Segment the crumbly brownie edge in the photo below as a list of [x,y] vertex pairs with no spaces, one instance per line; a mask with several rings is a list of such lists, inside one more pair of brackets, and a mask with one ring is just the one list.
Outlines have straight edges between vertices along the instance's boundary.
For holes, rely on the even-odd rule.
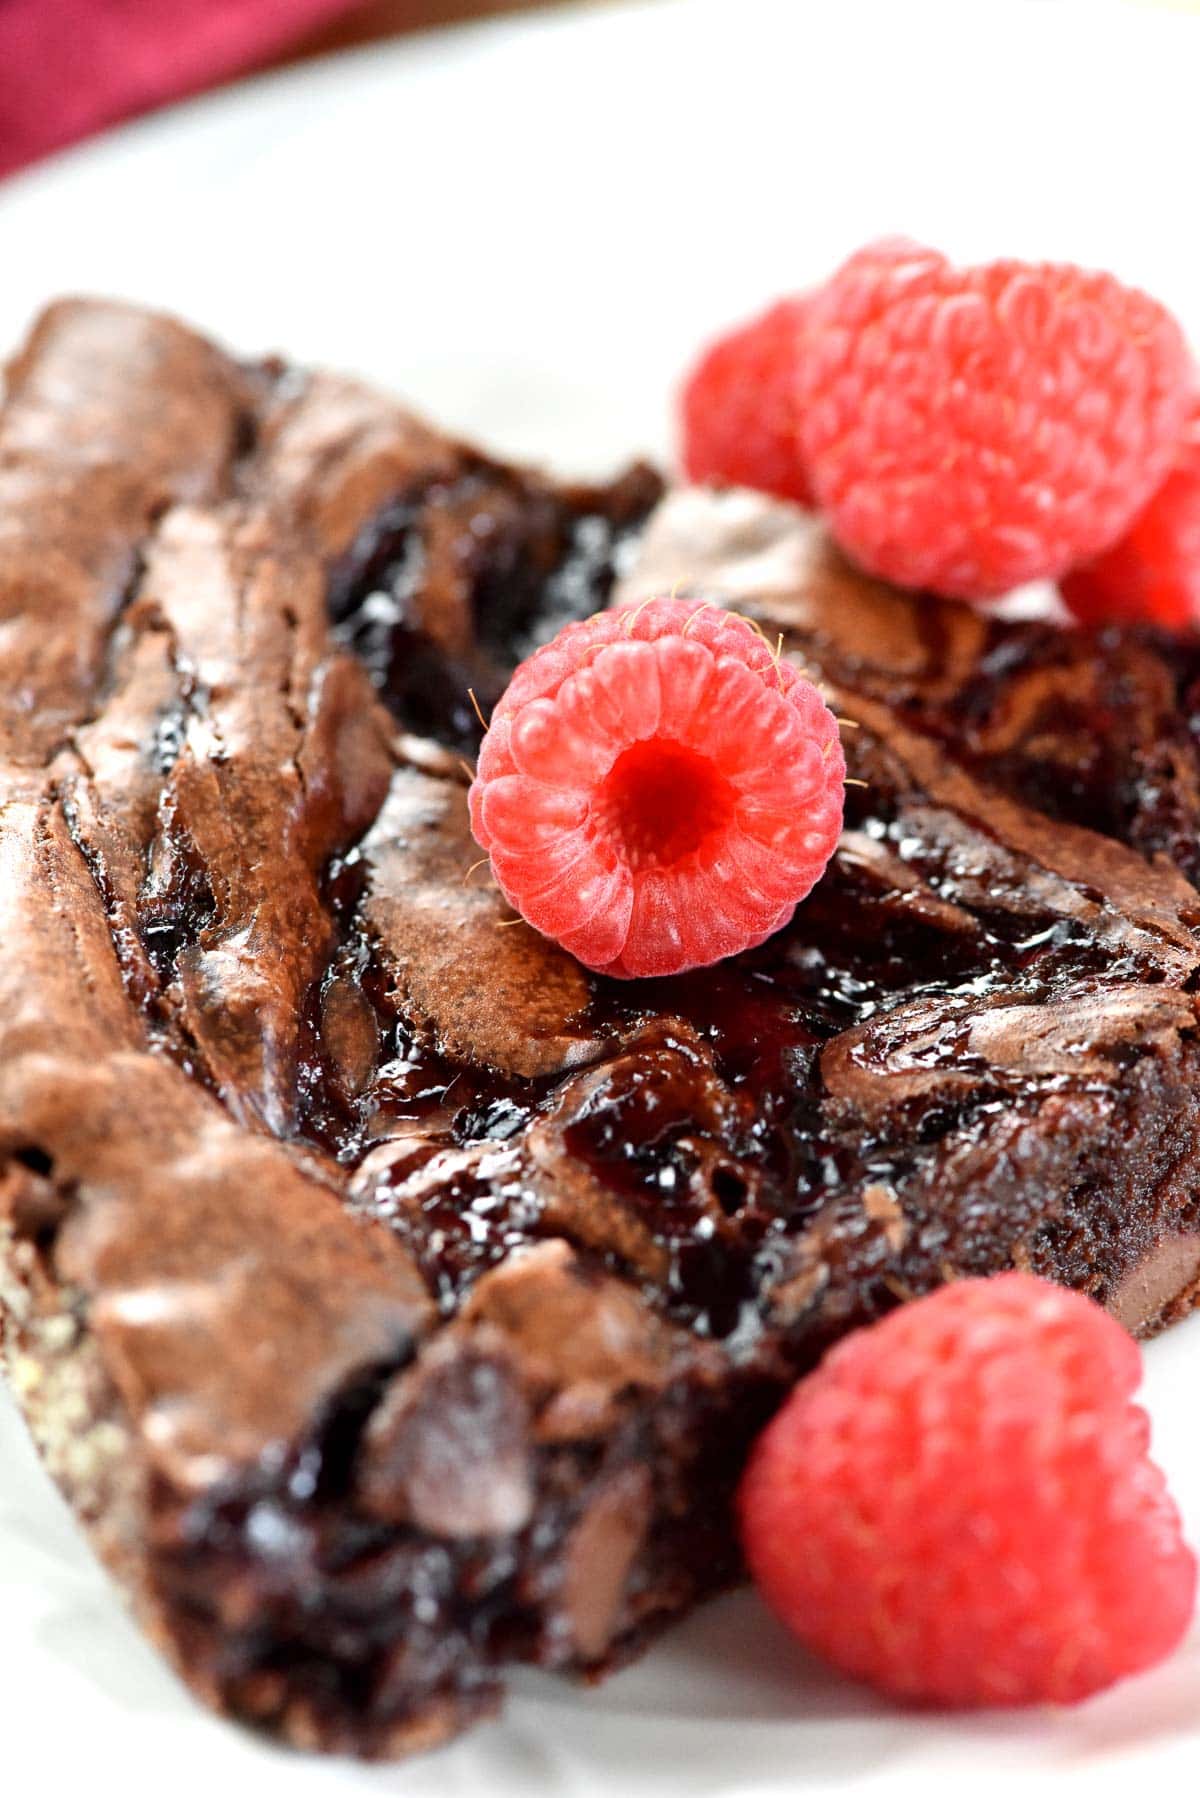
[[[389,729],[343,653],[315,672],[303,643],[316,572],[351,550],[360,525],[414,484],[463,478],[467,454],[351,384],[241,372],[174,324],[124,308],[79,304],[50,313],[13,369],[1,426],[26,506],[0,571],[25,620],[31,684],[54,697],[52,734],[12,721],[1,793],[9,851],[2,900],[14,927],[4,994],[0,1132],[10,1156],[5,1239],[7,1350],[16,1388],[50,1467],[158,1641],[201,1695],[302,1745],[387,1755],[429,1745],[495,1704],[490,1647],[466,1640],[455,1669],[398,1680],[377,1697],[379,1641],[339,1672],[340,1648],[246,1633],[244,1582],[235,1564],[212,1632],[180,1582],[203,1508],[256,1516],[321,1437],[358,1429],[362,1388],[405,1366],[432,1319],[407,1254],[391,1232],[336,1205],[333,1164],[257,1135],[262,1124],[286,1130],[287,1034],[281,1087],[237,1025],[238,986],[230,987],[234,1036],[208,1042],[194,1018],[214,1015],[220,992],[156,1005],[153,946],[135,929],[139,834],[166,824],[167,871],[150,870],[150,892],[189,893],[188,847],[172,838],[175,803],[154,820],[141,767],[128,759],[129,720],[153,725],[147,748],[178,767],[180,744],[222,690],[220,639],[182,659],[184,632],[206,622],[190,609],[210,589],[220,612],[291,647],[272,754],[312,812],[318,856],[360,832],[384,789],[327,792],[319,755],[336,768],[375,762]],[[550,1586],[530,1603],[552,1620],[538,1659],[601,1659],[617,1621],[595,1591],[622,1508],[609,1490],[631,1441],[629,1419],[586,1413],[572,1427],[615,1445],[596,1484],[586,1470],[598,1448],[547,1451],[581,1462],[554,1551],[584,1528],[557,1587],[536,1546],[528,1577]],[[200,788],[195,817],[221,826],[221,800],[253,831],[256,792],[271,768],[211,803]],[[680,1375],[660,1459],[665,1469],[687,1457],[687,1376]],[[208,419],[212,386],[228,396],[197,444],[203,468],[169,465],[195,409]],[[359,1523],[406,1554],[422,1530],[403,1516]],[[76,453],[71,404],[95,365],[109,381],[77,425],[87,443]],[[250,1006],[277,1010],[286,1032],[295,1005],[267,973]],[[133,440],[148,408],[163,415],[163,466]],[[36,639],[40,606],[63,614],[48,659]],[[515,1351],[510,1382],[547,1398],[545,1369],[527,1375]],[[374,1631],[395,1638],[398,1623],[384,1595],[372,1609]],[[59,560],[47,559],[44,495],[53,495]],[[27,589],[26,570],[43,560],[59,590]],[[287,895],[305,880],[300,861],[277,882]],[[238,1239],[231,1293],[219,1257]],[[435,1542],[429,1551],[442,1574],[455,1558]],[[240,1130],[204,1088],[222,1091]],[[79,636],[87,661],[59,653]],[[292,600],[275,592],[279,569],[292,584]],[[176,719],[173,684],[192,713]],[[694,1390],[708,1405],[711,1373]],[[343,1491],[331,1509],[357,1506]]]

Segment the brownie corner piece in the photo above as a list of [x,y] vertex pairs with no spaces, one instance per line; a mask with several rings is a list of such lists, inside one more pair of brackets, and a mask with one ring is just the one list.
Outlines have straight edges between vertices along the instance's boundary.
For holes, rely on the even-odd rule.
[[[0,598],[14,673],[0,703],[0,1302],[8,1376],[46,1461],[154,1637],[207,1702],[298,1745],[381,1758],[432,1745],[494,1708],[511,1664],[590,1675],[629,1658],[692,1603],[740,1577],[731,1500],[749,1444],[783,1394],[839,1334],[946,1280],[1019,1264],[1092,1293],[1140,1332],[1183,1312],[1200,1284],[1196,1175],[1197,767],[1191,694],[1200,666],[1190,646],[1006,624],[864,580],[801,512],[742,494],[672,493],[640,465],[607,485],[562,485],[453,440],[356,382],[232,358],[177,323],[125,306],[72,301],[51,309],[11,365],[0,415]],[[500,894],[477,872],[464,797],[480,724],[519,659],[563,624],[624,595],[679,586],[754,614],[822,681],[855,729],[845,837],[826,877],[776,939],[716,968],[664,981],[607,982],[525,928],[503,930]]]

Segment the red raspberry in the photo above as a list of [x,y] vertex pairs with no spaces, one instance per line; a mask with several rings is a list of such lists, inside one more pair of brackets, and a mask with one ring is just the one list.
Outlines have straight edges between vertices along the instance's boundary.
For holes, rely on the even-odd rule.
[[782,299],[760,315],[715,341],[701,356],[685,379],[679,398],[681,461],[691,481],[745,486],[811,506],[812,491],[800,453],[797,386],[804,297]]
[[529,923],[597,971],[625,977],[663,975],[716,961],[762,941],[781,927],[821,875],[836,845],[841,827],[845,765],[836,721],[811,683],[775,655],[745,620],[695,600],[671,597],[604,613],[567,627],[520,666],[492,715],[469,796],[473,830],[506,897]]
[[1091,1301],[1020,1273],[953,1284],[845,1340],[795,1392],[760,1438],[742,1482],[740,1507],[746,1558],[768,1602],[803,1641],[845,1670],[899,1696],[956,1705],[1074,1702],[1159,1661],[1179,1643],[1193,1611],[1197,1570],[1161,1473],[1147,1457],[1149,1421],[1129,1400],[1140,1381],[1140,1351],[1118,1324]]
[[808,303],[799,375],[802,447],[816,493],[842,546],[867,569],[901,584],[965,598],[985,598],[1032,579],[1055,578],[1116,542],[1165,477],[1179,441],[1190,399],[1191,367],[1179,327],[1161,305],[1105,275],[1062,265],[1005,262],[959,271],[934,251],[894,240],[858,253]]
[[1200,407],[1197,403],[1170,474],[1130,529],[1113,547],[1093,561],[1072,571],[1060,583],[1061,594],[1077,617],[1087,623],[1146,622],[1172,629],[1200,626]]

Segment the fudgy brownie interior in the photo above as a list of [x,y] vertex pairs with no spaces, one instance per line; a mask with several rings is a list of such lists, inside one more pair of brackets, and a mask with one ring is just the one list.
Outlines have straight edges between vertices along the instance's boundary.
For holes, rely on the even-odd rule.
[[[565,487],[491,461],[352,383],[232,360],[173,322],[117,306],[71,303],[50,310],[10,369],[0,425],[0,615],[11,678],[0,695],[0,1151],[0,1273],[9,1374],[45,1456],[155,1636],[209,1701],[303,1744],[379,1755],[429,1745],[493,1706],[508,1662],[593,1672],[635,1652],[661,1623],[739,1575],[728,1503],[749,1441],[789,1385],[839,1333],[944,1280],[1018,1264],[1089,1291],[1143,1332],[1189,1306],[1200,1278],[1196,1177],[1200,656],[1190,646],[997,622],[857,576],[802,513],[742,494],[661,493],[644,467],[605,487]],[[599,980],[510,916],[471,843],[464,797],[480,723],[516,661],[565,622],[609,602],[674,587],[750,612],[820,679],[847,722],[848,830],[828,875],[779,937],[719,967],[661,982]]]

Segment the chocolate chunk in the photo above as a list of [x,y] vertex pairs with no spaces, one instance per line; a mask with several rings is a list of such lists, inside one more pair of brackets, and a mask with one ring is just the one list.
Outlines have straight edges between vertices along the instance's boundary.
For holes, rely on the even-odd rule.
[[326,987],[321,1000],[320,1034],[322,1049],[331,1077],[337,1080],[348,1095],[355,1095],[365,1087],[378,1062],[380,1046],[380,1032],[377,1014],[360,987],[353,980],[336,978]]
[[649,1476],[644,1468],[628,1466],[598,1491],[567,1543],[564,1589],[566,1609],[578,1653],[591,1660],[606,1650],[617,1628],[625,1581],[641,1547],[651,1518],[651,1494]]
[[526,1526],[533,1506],[528,1433],[528,1410],[518,1375],[501,1338],[493,1346],[486,1332],[478,1331],[467,1337],[451,1331],[434,1343],[415,1368],[398,1378],[373,1414],[365,1440],[359,1478],[360,1497],[368,1513],[390,1523],[409,1522],[433,1536],[452,1539],[509,1534]]
[[686,1340],[641,1305],[627,1285],[583,1261],[563,1240],[551,1240],[530,1248],[494,1269],[480,1281],[463,1311],[464,1318],[501,1332],[519,1357],[526,1384],[538,1404],[537,1436],[542,1440],[587,1439],[611,1421],[621,1395],[664,1386],[674,1366],[686,1359]]
[[1195,1304],[1200,1287],[1200,1236],[1180,1233],[1166,1236],[1128,1271],[1108,1298],[1108,1307],[1121,1323],[1136,1336],[1145,1336],[1187,1314]]

